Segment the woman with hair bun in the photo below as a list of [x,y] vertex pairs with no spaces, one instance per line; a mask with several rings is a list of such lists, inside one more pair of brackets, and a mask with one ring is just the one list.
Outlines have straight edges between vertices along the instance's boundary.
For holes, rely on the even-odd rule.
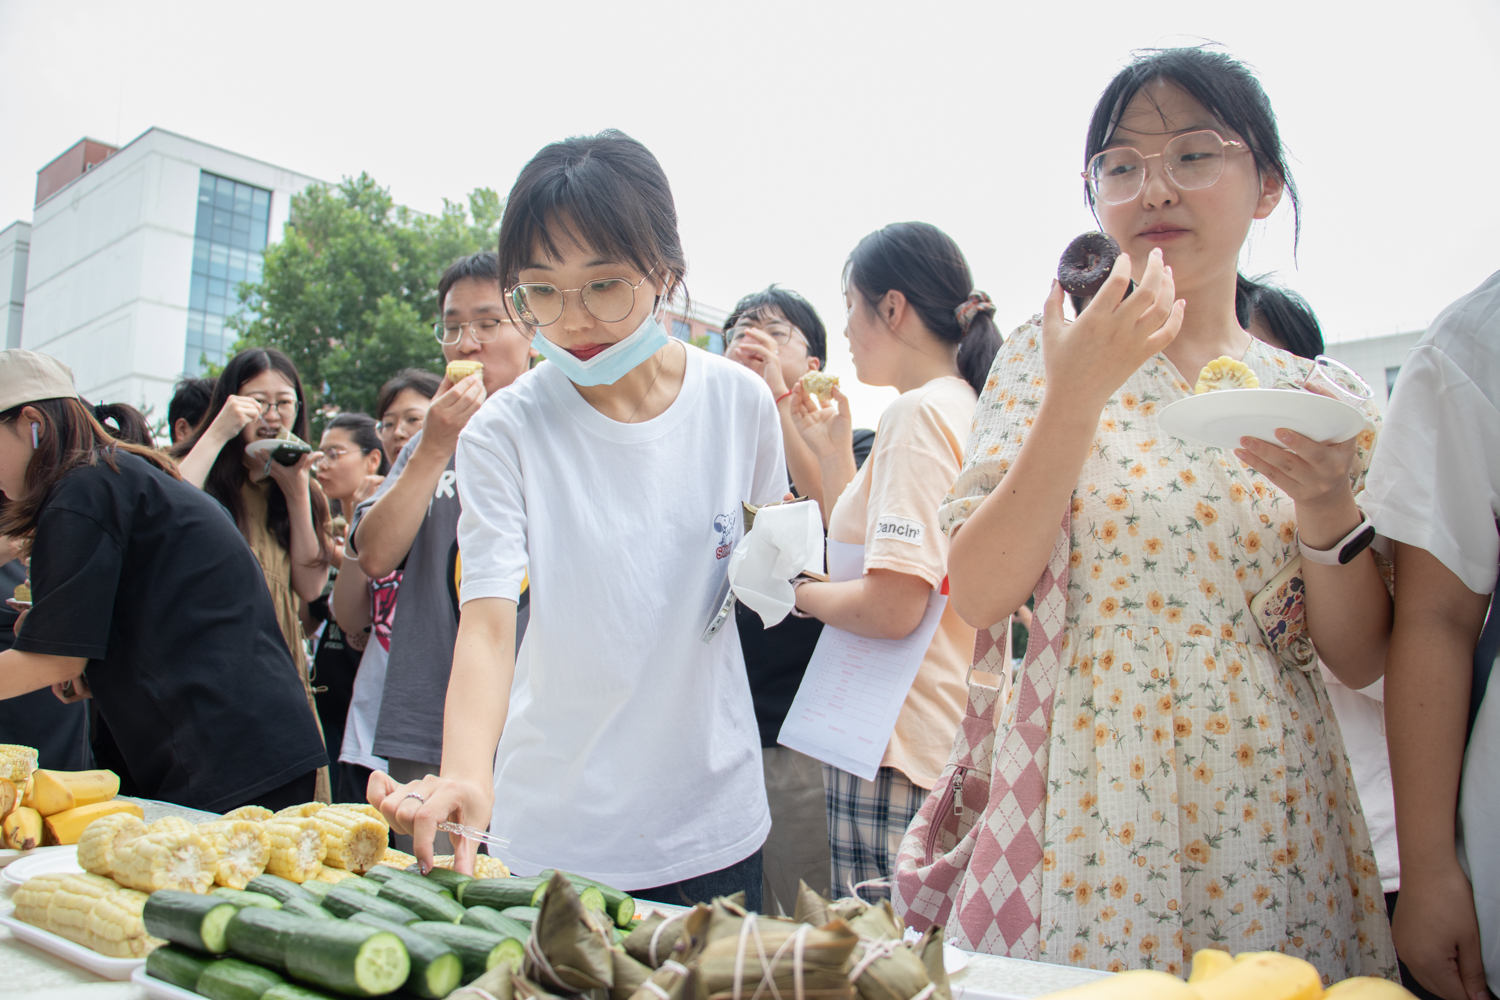
[[[894,223],[867,236],[853,249],[845,268],[846,330],[857,375],[864,384],[895,386],[902,395],[884,411],[868,459],[856,472],[848,400],[835,387],[830,405],[823,405],[797,382],[792,413],[799,433],[819,459],[824,497],[837,500],[826,511],[831,583],[803,582],[796,590],[796,613],[868,638],[902,639],[916,629],[945,579],[948,543],[937,524],[938,505],[963,464],[963,449],[978,394],[1001,340],[992,320],[994,306],[975,286],[965,257],[949,235],[926,223]],[[947,608],[902,708],[874,782],[826,764],[824,768],[834,889],[890,877],[901,837],[943,769],[964,709],[975,631]],[[886,889],[871,887],[867,896],[885,896]]]

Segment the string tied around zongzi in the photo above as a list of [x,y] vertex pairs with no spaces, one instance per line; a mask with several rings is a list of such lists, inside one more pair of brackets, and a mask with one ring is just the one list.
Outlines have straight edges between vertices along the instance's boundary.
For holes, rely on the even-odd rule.
[[[861,976],[877,962],[895,955],[901,951],[912,952],[911,948],[904,940],[896,939],[873,940],[869,938],[860,938],[865,951],[847,975],[850,984],[857,984]],[[909,1000],[929,1000],[937,990],[937,984],[930,982],[910,997]]]
[[794,1000],[805,1000],[804,981],[804,958],[807,935],[814,929],[809,925],[800,925],[795,932],[787,937],[768,961],[765,946],[760,933],[758,919],[746,918],[741,928],[734,969],[732,1000],[744,1000],[743,993],[744,968],[747,946],[753,937],[762,977],[750,999],[757,1000],[768,987],[773,1000],[783,1000],[775,982],[775,968],[790,947],[792,951]]

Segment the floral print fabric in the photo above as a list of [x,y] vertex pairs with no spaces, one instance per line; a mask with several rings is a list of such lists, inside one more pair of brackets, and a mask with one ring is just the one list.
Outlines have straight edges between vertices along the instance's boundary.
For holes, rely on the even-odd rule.
[[[1293,501],[1231,454],[1161,434],[1154,414],[1193,390],[1160,354],[1141,367],[1109,400],[1074,494],[1063,675],[1058,680],[1050,735],[1041,932],[1043,960],[1114,970],[1151,967],[1183,975],[1194,949],[1279,950],[1313,962],[1327,984],[1354,975],[1395,976],[1396,966],[1377,868],[1338,728],[1316,662],[1308,669],[1282,664],[1268,651],[1248,603],[1298,552]],[[1032,319],[1002,346],[979,403],[964,468],[939,515],[945,531],[961,524],[1005,475],[1038,411],[1045,386],[1039,318]],[[1244,360],[1268,388],[1282,376],[1299,384],[1311,363],[1253,340]],[[1357,442],[1356,485],[1362,480],[1375,440],[1374,413]]]

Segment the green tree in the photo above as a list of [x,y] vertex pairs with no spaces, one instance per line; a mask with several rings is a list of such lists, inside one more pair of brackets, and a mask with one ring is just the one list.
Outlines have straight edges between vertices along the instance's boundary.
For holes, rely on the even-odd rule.
[[[457,257],[495,246],[503,202],[492,189],[475,189],[466,203],[445,201],[442,213],[432,217],[395,204],[387,191],[365,173],[331,188],[315,185],[294,196],[289,220],[281,240],[266,249],[262,282],[242,285],[238,295],[246,308],[229,324],[240,334],[236,349],[259,346],[279,348],[291,357],[301,373],[312,411],[374,412],[379,386],[402,367],[421,367],[440,373],[444,361],[431,329],[440,310],[435,291],[443,269]],[[316,412],[310,414],[320,431],[322,420]]]

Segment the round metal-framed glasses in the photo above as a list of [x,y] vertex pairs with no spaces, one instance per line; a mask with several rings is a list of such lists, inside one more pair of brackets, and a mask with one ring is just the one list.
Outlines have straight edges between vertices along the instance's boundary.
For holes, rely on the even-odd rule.
[[1159,158],[1172,185],[1184,190],[1202,189],[1213,185],[1222,174],[1227,154],[1249,150],[1244,142],[1224,139],[1214,130],[1200,130],[1173,137],[1161,153],[1144,155],[1132,147],[1120,147],[1104,150],[1092,157],[1082,175],[1097,200],[1110,205],[1122,204],[1134,200],[1143,190],[1147,174],[1148,161]]
[[433,328],[435,336],[442,345],[449,346],[458,344],[462,338],[465,326],[477,342],[485,343],[493,340],[499,335],[502,324],[513,326],[509,319],[488,317],[465,322],[436,322]]
[[571,292],[578,293],[585,309],[599,322],[612,323],[626,319],[633,311],[636,292],[651,276],[655,268],[634,285],[625,278],[610,278],[591,281],[579,288],[559,289],[554,284],[543,282],[521,282],[510,290],[511,303],[522,320],[532,327],[545,327],[557,322],[562,316],[566,294]]

